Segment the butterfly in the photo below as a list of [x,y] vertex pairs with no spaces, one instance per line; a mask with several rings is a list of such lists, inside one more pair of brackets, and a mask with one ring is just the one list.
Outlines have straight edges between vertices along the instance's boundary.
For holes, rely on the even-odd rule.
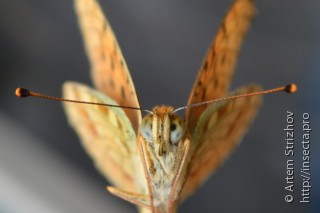
[[[96,0],[75,0],[75,7],[84,41],[85,48],[91,65],[91,74],[96,90],[82,84],[74,82],[66,82],[63,86],[64,98],[123,106],[123,108],[81,104],[65,103],[65,110],[70,123],[80,137],[83,146],[92,159],[97,169],[113,184],[107,188],[111,193],[137,205],[141,212],[176,212],[180,203],[193,193],[225,160],[236,147],[252,122],[261,103],[261,96],[251,96],[218,102],[210,104],[197,104],[227,96],[228,90],[242,42],[255,12],[255,8],[251,0],[236,0],[226,15],[206,55],[192,89],[187,105],[196,107],[186,107],[185,118],[179,117],[172,106],[156,106],[142,118],[140,107],[134,85],[118,43],[109,23]],[[238,95],[250,93],[261,90],[259,85],[248,85],[235,91],[230,95]]]

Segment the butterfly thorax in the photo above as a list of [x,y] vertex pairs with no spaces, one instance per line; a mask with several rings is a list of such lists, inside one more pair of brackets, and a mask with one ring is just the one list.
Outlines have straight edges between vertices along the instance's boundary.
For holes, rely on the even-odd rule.
[[173,112],[174,108],[170,106],[158,106],[153,108],[152,112],[144,117],[140,126],[140,133],[143,146],[147,170],[149,177],[151,180],[151,185],[154,205],[161,211],[167,208],[172,187],[173,182],[180,166],[181,161],[183,157],[184,146],[182,142],[185,136],[185,124],[181,118]]

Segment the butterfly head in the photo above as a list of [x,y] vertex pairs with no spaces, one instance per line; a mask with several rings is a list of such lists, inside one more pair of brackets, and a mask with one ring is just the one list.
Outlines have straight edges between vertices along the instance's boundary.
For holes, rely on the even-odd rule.
[[183,139],[186,130],[186,126],[184,122],[178,115],[174,113],[173,107],[169,106],[158,106],[153,108],[152,112],[145,116],[141,122],[140,131],[141,134],[147,142],[151,143],[151,144],[155,149],[159,156],[161,156],[166,153],[166,152],[171,146],[175,146]]

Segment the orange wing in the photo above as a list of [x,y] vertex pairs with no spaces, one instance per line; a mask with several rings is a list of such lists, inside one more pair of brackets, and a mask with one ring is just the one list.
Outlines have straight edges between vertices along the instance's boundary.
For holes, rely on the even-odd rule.
[[[191,144],[195,144],[192,157],[189,165],[190,171],[186,179],[186,182],[182,192],[182,200],[184,199],[193,192],[222,164],[232,151],[236,148],[244,134],[252,122],[260,105],[261,100],[261,96],[252,96],[250,97],[240,98],[221,102],[212,104],[203,112],[195,129],[194,133],[191,137]],[[235,94],[244,94],[254,92],[260,90],[259,86],[250,85],[236,91]]]
[[[82,144],[87,152],[93,160],[98,170],[114,185],[124,190],[135,192],[145,193],[146,185],[141,161],[139,155],[138,146],[136,140],[136,135],[129,120],[121,108],[109,107],[94,105],[67,103],[63,103],[70,123],[76,131],[81,139]],[[64,98],[99,103],[116,104],[114,101],[101,93],[79,83],[72,82],[68,82],[63,85]]]
[[[186,119],[189,130],[191,134],[191,146],[192,158],[189,166],[190,172],[187,178],[182,193],[182,199],[184,199],[199,187],[208,177],[225,159],[236,146],[256,114],[260,101],[260,97],[248,97],[229,101],[225,101],[218,104],[207,105],[191,108],[186,111]],[[248,29],[255,12],[255,8],[253,4],[252,0],[236,0],[227,14],[219,29],[207,54],[193,87],[191,94],[189,98],[188,105],[205,101],[212,100],[226,96],[240,49],[245,35]],[[238,91],[237,94],[251,92],[260,89],[256,86],[249,86]]]
[[[126,106],[139,107],[139,104],[134,85],[121,51],[111,27],[104,15],[98,3],[94,0],[76,0],[75,3],[76,10],[78,17],[80,26],[84,39],[85,46],[91,65],[92,73],[92,77],[95,84],[96,88],[116,101],[118,105]],[[138,126],[141,120],[141,111],[133,110],[123,109],[129,118],[136,132],[137,132]]]
[[[225,96],[228,90],[233,71],[237,61],[237,57],[244,37],[249,27],[252,18],[255,12],[255,8],[251,0],[237,0],[230,9],[221,25],[215,38],[209,50],[208,51],[202,66],[195,82],[189,98],[188,105],[209,100],[220,98]],[[196,126],[197,121],[201,114],[207,107],[207,105],[204,105],[186,110],[186,118],[188,125],[190,131]]]

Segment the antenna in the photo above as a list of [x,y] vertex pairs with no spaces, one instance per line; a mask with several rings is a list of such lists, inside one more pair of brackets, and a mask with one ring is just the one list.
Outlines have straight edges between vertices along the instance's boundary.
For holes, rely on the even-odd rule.
[[17,97],[25,98],[26,97],[34,97],[51,100],[61,102],[68,102],[82,104],[97,105],[102,106],[115,107],[128,109],[144,111],[148,113],[151,113],[151,111],[136,107],[126,106],[117,105],[101,103],[91,102],[75,100],[73,100],[51,96],[39,93],[37,93],[27,89],[18,87],[20,88],[18,88],[16,89],[15,94]]
[[244,97],[246,97],[260,95],[273,93],[275,92],[279,92],[283,91],[289,93],[293,93],[297,91],[297,85],[295,84],[290,84],[288,85],[272,89],[266,90],[250,93],[237,95],[231,96],[226,97],[212,100],[196,103],[189,105],[177,108],[172,112],[174,113],[183,109],[191,108],[203,105],[226,100]]

